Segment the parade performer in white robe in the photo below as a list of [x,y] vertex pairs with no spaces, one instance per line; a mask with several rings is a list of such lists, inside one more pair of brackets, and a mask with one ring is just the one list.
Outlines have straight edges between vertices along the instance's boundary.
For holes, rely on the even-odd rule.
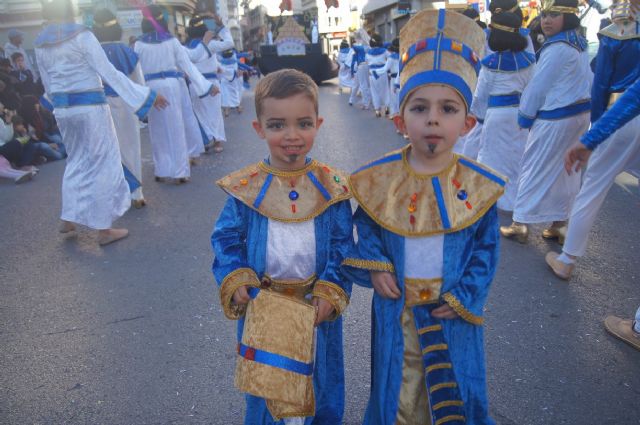
[[392,42],[389,48],[389,54],[387,60],[387,67],[389,74],[389,98],[388,102],[389,108],[389,119],[393,119],[393,117],[399,113],[399,89],[400,91],[399,72],[400,59],[399,54],[399,38],[396,37]]
[[[135,113],[111,87],[105,83],[105,92],[110,108],[119,144],[124,173],[131,192],[132,205],[136,208],[140,208],[146,205],[142,190],[142,170],[140,133],[139,120]],[[122,29],[113,13],[105,8],[95,12],[93,30],[96,37],[101,43],[104,50],[113,66],[134,82],[141,85],[145,84],[144,77],[139,62],[138,57],[133,50],[120,41],[122,37]]]
[[371,48],[366,53],[366,60],[369,70],[369,83],[374,110],[377,117],[381,117],[388,104],[388,93],[387,58],[389,54],[387,50],[382,45],[382,39],[379,34],[375,34],[371,37],[370,44]]
[[519,34],[521,19],[513,13],[504,12],[493,16],[490,27],[489,45],[493,53],[483,59],[478,82],[471,109],[472,114],[485,121],[486,130],[481,133],[480,149],[478,155],[478,161],[490,167],[508,178],[504,195],[498,200],[497,207],[505,211],[513,211],[517,191],[521,160],[529,132],[519,127],[517,122],[519,99],[533,74],[536,59],[534,54],[526,52],[527,40]]
[[353,85],[353,78],[351,74],[351,70],[346,61],[349,54],[350,48],[347,40],[343,40],[340,45],[340,49],[338,55],[337,60],[339,67],[339,93],[343,93],[343,88],[351,88]]
[[74,9],[70,0],[54,0],[43,5],[43,16],[49,23],[38,36],[35,42],[37,60],[46,94],[55,108],[55,115],[68,155],[62,186],[62,225],[60,231],[66,233],[75,230],[76,223],[98,230],[98,243],[104,245],[126,237],[129,230],[112,228],[113,221],[123,215],[131,205],[131,196],[123,172],[117,138],[101,79],[108,83],[135,112],[141,119],[149,112],[154,104],[160,108],[166,106],[166,100],[149,88],[132,83],[126,76],[113,67],[96,38],[86,27],[74,23]]
[[[546,261],[556,275],[563,279],[569,279],[572,275],[577,257],[583,256],[586,252],[589,234],[609,190],[613,184],[617,175],[624,171],[629,171],[639,178],[640,162],[640,117],[636,117],[609,136],[606,141],[599,145],[582,142],[578,146],[584,151],[584,147],[596,151],[590,156],[583,182],[572,209],[562,253],[549,252],[546,257]],[[636,13],[628,0],[621,0],[614,5],[612,15],[614,23],[600,32],[600,44],[596,62],[596,68],[592,93],[592,105],[591,122],[596,124],[607,108],[617,104],[618,98],[640,79],[640,25],[637,21]]]
[[[202,138],[194,115],[183,72],[187,75],[196,92],[201,96],[213,95],[217,93],[212,83],[206,80],[190,60],[182,45],[168,31],[162,8],[154,4],[144,9],[145,17],[142,22],[143,34],[136,43],[134,49],[139,56],[148,86],[165,94],[169,102],[169,107],[161,111],[152,111],[149,115],[149,132],[153,153],[156,181],[173,181],[178,184],[189,181],[190,175],[189,154],[193,155],[196,143],[203,149]],[[187,142],[187,136],[192,142]]]
[[[228,28],[223,26],[218,34],[219,40],[209,40],[203,39],[207,32],[207,28],[204,24],[204,17],[200,16],[191,19],[187,32],[190,38],[187,47],[191,50],[195,50],[199,47],[205,49],[207,54],[197,60],[192,60],[202,75],[215,85],[217,89],[221,90],[218,72],[220,66],[217,59],[217,53],[233,47],[233,39]],[[213,145],[213,150],[218,153],[223,151],[222,144],[226,142],[226,137],[222,112],[222,94],[200,98],[191,86],[189,88],[194,111],[207,138]],[[219,25],[223,25],[220,20]]]
[[361,29],[356,32],[355,37],[356,42],[352,46],[346,61],[351,70],[353,78],[353,84],[349,100],[350,107],[357,102],[357,95],[359,90],[361,94],[361,109],[368,109],[371,101],[371,94],[369,84],[369,73],[368,66],[366,62],[366,52],[369,47],[369,42],[370,38],[364,29]]
[[222,105],[225,117],[229,116],[229,108],[236,108],[238,113],[242,113],[241,100],[241,95],[240,86],[237,84],[243,79],[239,77],[238,68],[238,63],[236,55],[232,48],[221,53],[218,59],[222,71],[220,76],[222,97]]
[[542,13],[542,28],[547,38],[539,53],[539,57],[533,77],[521,97],[518,122],[521,127],[531,129],[521,164],[521,171],[513,216],[513,223],[500,229],[502,236],[515,238],[524,244],[528,236],[528,223],[554,222],[544,230],[542,236],[549,239],[561,238],[575,197],[580,187],[580,174],[567,175],[564,171],[562,155],[589,127],[590,93],[593,75],[589,66],[586,40],[578,34],[577,0],[550,0],[545,3]]

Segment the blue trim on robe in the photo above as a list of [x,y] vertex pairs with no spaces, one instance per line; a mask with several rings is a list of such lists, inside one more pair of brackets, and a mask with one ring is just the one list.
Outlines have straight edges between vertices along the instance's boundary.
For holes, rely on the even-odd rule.
[[48,25],[39,33],[34,42],[34,46],[37,48],[46,46],[59,44],[72,38],[78,34],[85,31],[89,31],[89,28],[83,25],[72,23],[66,23],[62,24],[52,24]]
[[437,202],[438,206],[439,212],[444,229],[450,229],[451,227],[449,219],[445,201],[444,200],[440,183],[439,178],[436,176],[431,178],[433,187]]
[[339,53],[346,54],[348,54],[350,50],[350,48],[343,48],[339,50]]
[[389,58],[397,60],[401,59],[400,58],[399,53],[395,52],[392,52],[389,56]]
[[490,54],[481,61],[482,66],[492,70],[497,70],[507,72],[516,72],[520,70],[525,69],[536,63],[536,59],[535,54],[525,51],[516,52],[508,51],[503,52],[498,52]]
[[396,153],[398,154],[389,155],[374,161],[361,167],[354,172],[354,174],[371,167],[386,163],[395,161],[402,160],[402,153]]
[[586,51],[588,46],[588,41],[577,32],[577,30],[569,30],[567,31],[563,31],[547,39],[536,53],[536,57],[539,58],[543,50],[547,47],[551,45],[559,42],[566,43],[580,52]]
[[[236,199],[229,197],[216,223],[212,237],[212,245],[216,254],[212,269],[218,284],[230,273],[238,268],[250,267],[261,279],[265,271],[268,228],[268,219]],[[315,366],[313,379],[316,402],[316,416],[305,418],[305,425],[318,424],[342,424],[344,405],[344,368],[342,330],[342,317],[338,317],[335,321],[324,322],[316,328],[317,332]],[[350,201],[346,200],[332,205],[314,219],[316,243],[316,273],[319,279],[338,284],[349,296],[351,292],[351,283],[345,279],[340,267],[343,258],[353,248],[353,232]],[[283,425],[283,421],[274,421],[267,409],[264,399],[246,394],[245,424],[276,425]],[[241,341],[244,318],[238,321],[238,341]],[[229,347],[229,352],[233,351],[236,347]]]
[[92,90],[94,91],[76,92],[66,92],[52,93],[51,98],[54,108],[66,108],[78,106],[85,106],[105,104],[107,103],[106,97],[103,90]]
[[[403,294],[399,300],[383,298],[374,292],[372,311],[372,381],[371,392],[363,425],[395,424],[402,378],[403,353],[404,349],[401,317],[404,306],[404,286],[405,238],[383,228],[373,221],[360,207],[353,217],[359,237],[356,249],[347,257],[366,260],[379,261],[393,264],[398,285]],[[441,293],[451,293],[473,314],[481,316],[498,263],[500,237],[497,209],[495,204],[476,222],[460,231],[444,234],[443,279]],[[489,417],[483,339],[483,327],[459,319],[441,321],[444,337],[447,342],[455,375],[464,403],[466,425],[494,425],[494,421]],[[352,281],[364,287],[372,288],[369,271],[343,265],[343,270]],[[466,343],[451,345],[451,341]]]
[[197,48],[198,45],[202,45],[206,51],[208,55],[208,58],[212,57],[212,53],[206,44],[204,44],[200,38],[194,38],[196,39],[191,39],[186,45],[186,47],[192,50]]
[[137,117],[141,120],[145,118],[148,114],[151,108],[154,104],[157,97],[157,92],[153,90],[150,90],[150,92],[147,98],[143,104],[135,113]]
[[372,56],[378,56],[384,54],[388,50],[382,47],[373,47],[375,48],[371,48],[365,53]]
[[142,185],[140,182],[130,170],[123,164],[122,164],[124,176],[126,181],[127,181],[130,191],[131,192],[133,192]]
[[171,39],[174,38],[173,35],[168,32],[163,31],[159,32],[155,31],[151,31],[153,32],[146,33],[140,36],[138,40],[144,43],[153,44],[158,44]]
[[237,63],[238,62],[236,58],[232,57],[228,58],[220,57],[218,59],[221,64],[226,65],[233,65]]
[[[112,65],[119,71],[128,77],[134,70],[139,60],[138,55],[129,47],[123,43],[119,42],[105,42],[107,43],[100,43],[104,51]],[[106,96],[116,97],[118,95],[112,87],[105,83],[104,84],[104,88]]]

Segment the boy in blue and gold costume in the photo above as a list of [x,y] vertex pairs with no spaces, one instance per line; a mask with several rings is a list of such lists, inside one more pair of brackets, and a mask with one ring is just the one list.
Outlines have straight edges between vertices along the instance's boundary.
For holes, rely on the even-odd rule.
[[505,179],[487,168],[451,151],[458,138],[469,132],[476,120],[468,113],[485,43],[485,34],[474,21],[460,14],[444,10],[426,10],[415,15],[400,32],[401,71],[400,114],[395,120],[397,127],[409,137],[410,144],[362,167],[350,177],[351,192],[360,205],[354,217],[358,235],[357,249],[343,262],[343,268],[357,284],[374,288],[372,323],[372,389],[364,423],[373,425],[412,424],[493,424],[488,412],[483,343],[482,312],[497,265],[499,236],[496,201],[504,191]]
[[[238,366],[235,384],[240,388],[255,387],[258,380],[273,397],[268,399],[247,394],[245,424],[337,424],[342,422],[344,403],[344,377],[341,314],[348,305],[351,289],[339,268],[344,256],[353,247],[353,232],[347,180],[343,173],[307,157],[323,119],[318,116],[318,88],[309,77],[298,71],[288,69],[272,73],[260,80],[255,92],[256,120],[252,123],[259,136],[267,142],[270,153],[268,159],[235,172],[217,182],[230,196],[217,221],[212,237],[212,245],[216,255],[212,271],[220,287],[220,298],[226,317],[238,321]],[[315,318],[315,336],[302,340],[315,342],[315,361],[302,362],[300,338],[302,317],[296,317],[290,328],[279,329],[281,312],[267,309],[251,317],[261,296],[266,294],[282,305],[282,297],[288,297],[299,312],[300,304],[313,305],[310,326],[312,333]],[[312,395],[298,394],[287,384],[272,384],[283,376],[289,383],[307,375]],[[280,340],[281,350],[257,348],[255,342],[263,339]],[[251,335],[252,330],[264,324],[264,330]]]

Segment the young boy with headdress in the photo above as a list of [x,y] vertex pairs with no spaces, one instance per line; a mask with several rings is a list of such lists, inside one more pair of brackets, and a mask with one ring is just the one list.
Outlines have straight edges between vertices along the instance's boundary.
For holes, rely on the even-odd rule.
[[534,54],[526,51],[527,39],[519,33],[522,20],[515,13],[503,12],[492,16],[488,41],[492,53],[484,58],[471,108],[471,112],[479,119],[483,120],[486,126],[481,135],[480,149],[478,155],[478,161],[494,169],[509,179],[504,194],[498,201],[498,208],[504,211],[512,211],[516,196],[521,160],[529,132],[518,126],[518,107],[521,95],[533,75],[536,59]]
[[[573,272],[577,258],[583,256],[586,252],[589,234],[607,194],[619,173],[627,170],[640,177],[640,118],[636,118],[611,135],[595,152],[589,160],[582,185],[571,210],[566,237],[561,253],[549,252],[546,256],[546,261],[556,275],[563,279],[569,279]],[[616,103],[618,99],[640,76],[640,25],[637,14],[640,7],[640,1],[618,0],[612,7],[613,24],[600,31],[600,42],[592,91],[591,123],[596,123],[607,109]]]
[[488,412],[483,341],[483,308],[497,264],[499,249],[498,220],[496,202],[503,192],[505,180],[488,168],[452,152],[454,144],[474,126],[475,119],[469,112],[486,35],[474,21],[461,14],[442,9],[420,11],[404,26],[400,34],[401,73],[400,112],[394,123],[408,136],[410,144],[362,167],[350,177],[351,192],[360,205],[353,218],[358,232],[357,249],[343,261],[343,268],[355,283],[374,289],[372,315],[372,387],[364,423],[377,425],[408,424],[493,424]]
[[98,41],[86,27],[74,23],[74,8],[71,0],[53,0],[43,4],[43,16],[48,23],[35,40],[37,61],[47,96],[55,108],[54,112],[68,155],[62,185],[62,234],[76,230],[76,223],[98,230],[98,243],[104,245],[126,237],[128,233],[127,229],[112,229],[113,221],[129,209],[131,202],[129,188],[124,177],[116,133],[103,87],[103,81],[114,89],[141,119],[154,110],[152,105],[162,108],[167,105],[166,100],[154,91],[134,83],[115,68],[109,61]]
[[213,272],[220,289],[220,298],[226,318],[238,321],[238,355],[235,385],[247,394],[245,424],[266,425],[341,424],[344,406],[344,378],[341,315],[349,301],[351,287],[340,270],[342,260],[353,244],[350,198],[345,175],[331,167],[307,157],[322,121],[318,114],[318,88],[310,77],[296,70],[284,69],[269,74],[260,80],[255,89],[256,120],[252,124],[260,138],[265,140],[270,153],[266,160],[231,173],[217,183],[230,196],[216,223],[212,238],[214,254]]
[[522,160],[517,195],[514,206],[512,225],[499,228],[504,237],[517,239],[520,243],[527,243],[529,224],[553,222],[542,234],[543,238],[563,240],[571,207],[580,187],[580,174],[567,175],[563,168],[562,155],[589,127],[590,93],[593,75],[590,68],[586,41],[579,33],[580,22],[577,13],[577,0],[548,0],[542,8],[542,29],[547,39],[537,54],[539,58],[534,75],[521,96],[518,122],[521,127],[530,130]]

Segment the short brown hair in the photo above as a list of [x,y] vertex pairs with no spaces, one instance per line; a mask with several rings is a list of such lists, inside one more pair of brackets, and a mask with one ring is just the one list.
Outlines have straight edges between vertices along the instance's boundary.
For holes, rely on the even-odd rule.
[[307,75],[295,69],[284,69],[270,73],[260,80],[255,89],[255,104],[256,114],[259,119],[263,111],[262,105],[264,100],[268,98],[284,99],[299,94],[303,94],[309,98],[314,104],[316,114],[318,114],[318,88],[315,82]]

